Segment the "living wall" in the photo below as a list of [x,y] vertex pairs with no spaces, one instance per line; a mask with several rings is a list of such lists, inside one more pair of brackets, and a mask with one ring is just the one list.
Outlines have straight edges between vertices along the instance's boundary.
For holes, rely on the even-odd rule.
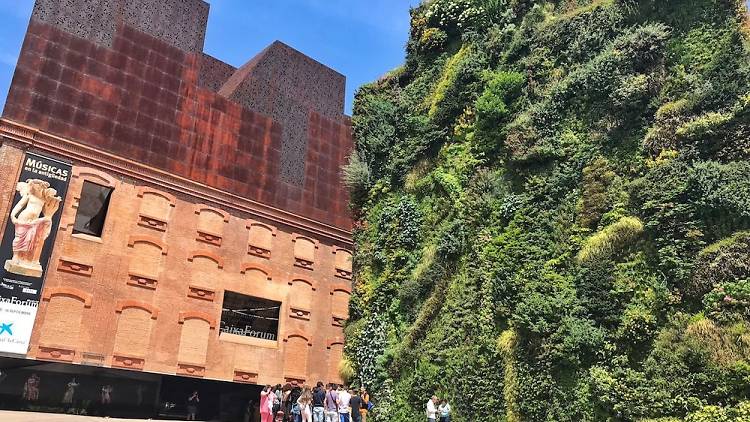
[[356,152],[342,172],[352,194],[352,207],[357,219],[354,291],[346,330],[345,363],[354,384],[367,384],[373,393],[375,422],[410,422],[424,420],[425,400],[434,393],[451,401],[455,421],[510,422],[529,421],[750,421],[750,28],[743,0],[431,0],[414,9],[405,65],[357,91],[353,118]]

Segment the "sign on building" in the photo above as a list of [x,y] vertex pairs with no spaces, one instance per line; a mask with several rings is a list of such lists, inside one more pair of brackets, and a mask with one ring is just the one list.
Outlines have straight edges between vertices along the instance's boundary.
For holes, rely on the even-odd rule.
[[275,341],[278,335],[278,326],[281,304],[275,301],[248,296],[225,290],[221,319],[220,331],[224,333]]
[[60,221],[61,208],[65,198],[71,174],[71,165],[51,158],[31,153],[26,153],[12,202],[0,249],[0,352],[26,355],[37,311],[44,279],[53,247],[55,235]]

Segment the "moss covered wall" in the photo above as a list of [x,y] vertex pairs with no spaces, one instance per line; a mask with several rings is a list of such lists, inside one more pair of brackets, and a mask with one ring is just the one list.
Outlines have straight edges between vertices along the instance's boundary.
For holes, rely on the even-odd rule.
[[351,302],[345,351],[353,383],[366,383],[374,394],[376,422],[408,422],[424,420],[424,403],[433,392],[452,401],[455,421],[750,421],[750,189],[750,34],[744,0],[432,0],[414,9],[405,65],[357,91],[353,120],[357,152],[343,172],[357,217],[354,292]]

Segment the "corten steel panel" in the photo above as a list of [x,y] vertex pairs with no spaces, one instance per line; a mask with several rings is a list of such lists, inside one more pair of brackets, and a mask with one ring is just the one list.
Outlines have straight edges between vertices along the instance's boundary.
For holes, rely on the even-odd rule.
[[168,0],[164,2],[145,2],[141,0],[37,0],[3,114],[3,117],[251,199],[345,229],[351,228],[347,194],[339,179],[339,170],[352,146],[349,120],[343,115],[344,77],[278,41],[238,69],[202,53],[208,5],[199,0]]

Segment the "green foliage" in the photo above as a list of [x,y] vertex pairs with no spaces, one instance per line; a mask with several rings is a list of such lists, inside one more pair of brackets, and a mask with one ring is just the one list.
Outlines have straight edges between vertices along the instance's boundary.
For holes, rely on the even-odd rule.
[[362,154],[356,151],[349,156],[348,163],[342,169],[342,173],[341,177],[344,184],[349,190],[351,194],[351,202],[360,206],[365,202],[372,184],[372,177],[368,163],[359,155]]
[[376,406],[370,417],[375,422],[411,422],[423,418],[425,400],[434,393],[451,401],[454,422],[750,421],[750,157],[750,33],[737,1],[577,0],[427,0],[413,10],[405,65],[357,91],[352,120],[356,153],[343,170],[356,218],[353,292],[344,353],[353,370],[342,374],[370,387]]
[[583,263],[588,263],[592,261],[611,257],[617,253],[623,250],[639,238],[644,229],[643,223],[638,218],[632,217],[623,217],[622,219],[606,227],[601,231],[587,239],[580,251],[577,258]]

